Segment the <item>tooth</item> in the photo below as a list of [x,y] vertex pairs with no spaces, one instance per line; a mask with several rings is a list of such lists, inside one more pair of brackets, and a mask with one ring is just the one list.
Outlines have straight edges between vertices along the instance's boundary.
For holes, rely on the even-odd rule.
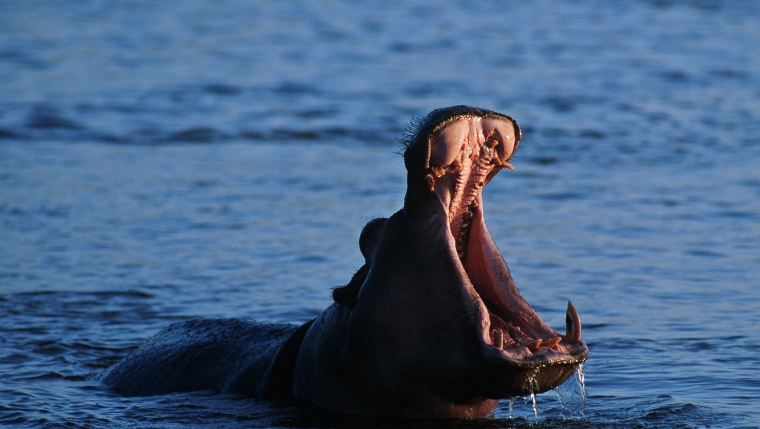
[[435,180],[432,174],[427,174],[425,177],[425,181],[428,187],[430,192],[433,192],[434,190]]
[[580,341],[581,337],[581,322],[580,317],[575,307],[569,300],[566,313],[566,332],[565,341],[571,343]]
[[437,178],[441,177],[445,172],[443,168],[439,166],[435,165],[431,165],[430,169],[431,171],[435,176]]
[[499,143],[497,140],[493,139],[492,139],[488,141],[487,140],[486,144],[489,148],[493,149]]
[[504,335],[503,331],[497,329],[493,331],[494,340],[493,345],[501,350],[504,346]]
[[524,345],[531,351],[534,352],[539,348],[542,343],[542,339],[537,339]]
[[542,339],[538,339],[524,345],[532,352],[534,352],[538,349],[542,342]]
[[545,347],[551,348],[555,347],[561,340],[561,337],[557,337],[549,339],[543,340],[542,345]]
[[514,167],[509,163],[505,161],[500,165],[514,171]]

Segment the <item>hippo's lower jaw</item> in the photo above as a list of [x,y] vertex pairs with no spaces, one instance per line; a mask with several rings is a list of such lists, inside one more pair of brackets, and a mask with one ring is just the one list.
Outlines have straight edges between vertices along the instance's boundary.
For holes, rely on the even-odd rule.
[[[492,381],[489,385],[487,396],[493,398],[503,398],[540,393],[556,388],[568,379],[579,365],[587,359],[588,350],[582,340],[570,342],[567,335],[553,338],[547,341],[538,339],[526,344],[510,346],[504,346],[498,329],[493,329],[492,349],[498,353],[493,359],[499,361],[491,367],[501,367],[501,369],[491,371]],[[573,312],[577,316],[572,303],[568,302],[568,319]],[[580,321],[576,318],[574,322],[580,328]]]

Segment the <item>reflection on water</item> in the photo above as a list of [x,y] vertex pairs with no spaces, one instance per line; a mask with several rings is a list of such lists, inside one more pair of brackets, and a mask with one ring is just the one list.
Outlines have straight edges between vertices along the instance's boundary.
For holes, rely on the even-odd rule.
[[[583,371],[556,392],[501,403],[493,421],[451,423],[452,427],[627,427],[755,427],[757,423],[760,305],[756,287],[760,272],[760,177],[757,171],[760,128],[760,57],[752,54],[760,41],[758,5],[746,2],[660,1],[613,5],[592,0],[569,3],[452,3],[429,6],[415,1],[395,6],[333,2],[246,3],[229,0],[209,5],[196,1],[155,3],[7,2],[0,5],[0,309],[4,336],[0,340],[0,423],[11,426],[159,426],[272,427],[339,426],[345,422],[306,414],[294,406],[205,392],[127,399],[108,392],[97,381],[102,372],[168,323],[192,317],[245,317],[282,322],[302,322],[315,316],[330,303],[330,288],[345,283],[361,263],[357,237],[367,220],[391,214],[402,205],[406,179],[397,141],[411,117],[445,105],[467,103],[502,111],[518,119],[525,134],[511,172],[504,171],[484,190],[486,221],[523,295],[551,326],[561,327],[568,298],[578,307],[591,353]],[[387,422],[361,420],[361,425],[388,426]],[[414,422],[438,428],[443,422]]]

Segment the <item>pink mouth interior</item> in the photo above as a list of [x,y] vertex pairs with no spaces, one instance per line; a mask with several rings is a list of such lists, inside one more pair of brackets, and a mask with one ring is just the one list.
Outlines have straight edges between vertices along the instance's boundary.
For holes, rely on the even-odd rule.
[[515,135],[516,126],[509,119],[497,117],[464,116],[453,120],[433,132],[430,139],[430,171],[431,185],[448,214],[451,234],[457,253],[471,283],[486,308],[490,320],[485,325],[485,336],[492,345],[511,358],[520,359],[532,359],[570,353],[574,348],[571,344],[580,341],[580,321],[574,308],[570,303],[567,311],[568,333],[564,337],[543,322],[532,308],[520,295],[513,283],[507,268],[486,227],[482,207],[482,189],[495,174],[503,168],[513,168],[508,162],[517,147],[519,136]]

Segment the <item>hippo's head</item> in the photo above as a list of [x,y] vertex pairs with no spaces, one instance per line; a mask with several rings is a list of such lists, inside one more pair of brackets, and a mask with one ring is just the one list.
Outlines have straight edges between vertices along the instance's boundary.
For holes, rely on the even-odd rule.
[[323,313],[308,332],[298,357],[293,393],[334,411],[358,414],[418,417],[475,417],[491,415],[499,399],[547,391],[563,383],[586,358],[589,350],[581,338],[581,322],[573,305],[568,303],[564,336],[545,324],[516,288],[505,263],[485,225],[482,189],[502,168],[511,168],[509,161],[516,150],[521,136],[517,123],[509,117],[492,111],[464,106],[437,109],[414,124],[405,141],[404,159],[408,174],[404,207],[392,216],[368,222],[359,241],[366,263],[346,287],[334,290],[335,304]]

